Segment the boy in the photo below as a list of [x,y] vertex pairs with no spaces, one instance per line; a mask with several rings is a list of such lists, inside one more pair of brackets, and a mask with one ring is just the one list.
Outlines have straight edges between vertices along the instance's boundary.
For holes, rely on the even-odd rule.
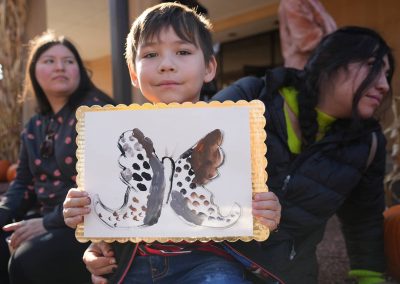
[[[198,102],[202,85],[213,80],[217,65],[213,52],[209,21],[185,6],[175,3],[164,3],[147,9],[136,19],[127,38],[126,57],[133,86],[140,88],[146,99],[153,103]],[[244,276],[244,267],[220,246],[214,242],[204,243],[197,242],[192,244],[181,243],[153,244],[114,243],[112,252],[110,245],[105,243],[92,244],[85,253],[84,260],[90,272],[94,283],[108,283],[101,275],[115,272],[109,282],[144,283],[162,282],[185,283],[251,283]],[[280,205],[274,193],[258,193],[253,204],[253,214],[271,229],[275,229],[280,220]],[[82,221],[82,216],[90,211],[89,207],[90,201],[86,193],[71,188],[64,203],[64,218],[67,225],[74,228]],[[118,259],[118,267],[115,260]]]

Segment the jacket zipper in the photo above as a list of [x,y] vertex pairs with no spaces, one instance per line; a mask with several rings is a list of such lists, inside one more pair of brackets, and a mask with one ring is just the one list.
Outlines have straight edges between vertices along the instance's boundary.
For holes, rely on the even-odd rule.
[[295,245],[294,240],[292,243],[291,251],[289,255],[289,259],[292,261],[295,257],[296,256]]
[[285,192],[287,188],[289,182],[291,178],[291,175],[290,174],[286,176],[284,180],[283,185],[281,189],[281,191]]

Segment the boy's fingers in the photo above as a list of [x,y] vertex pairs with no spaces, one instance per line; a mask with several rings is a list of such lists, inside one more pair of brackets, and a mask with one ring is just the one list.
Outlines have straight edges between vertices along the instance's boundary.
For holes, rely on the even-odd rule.
[[64,208],[63,210],[63,214],[64,218],[73,218],[79,216],[77,217],[82,217],[87,214],[90,213],[91,210],[90,207],[76,207],[74,208]]
[[254,197],[255,200],[271,200],[278,201],[278,199],[276,195],[272,192],[258,192],[260,193],[256,193]]
[[253,209],[253,215],[262,223],[267,226],[271,231],[276,229],[278,226],[280,222],[280,218],[281,216],[280,211],[265,210],[261,210]]
[[89,207],[79,207],[77,208],[64,208],[63,211],[63,215],[66,225],[72,228],[76,228],[78,224],[83,222],[83,216],[89,214],[91,210]]
[[281,210],[281,206],[279,203],[279,202],[272,200],[263,200],[259,201],[253,201],[253,208],[255,209],[262,210],[275,211],[280,212]]
[[108,274],[112,273],[116,270],[117,266],[117,265],[113,264],[115,265],[110,265],[97,268],[94,269],[94,268],[87,267],[88,270],[94,275],[99,276]]
[[93,284],[108,284],[108,283],[107,279],[100,276],[99,276],[92,274],[91,277]]
[[279,211],[265,210],[261,210],[253,209],[253,215],[256,217],[261,217],[267,219],[273,220],[277,222],[280,218],[280,213]]
[[68,197],[64,200],[63,205],[64,208],[69,208],[82,207],[90,205],[91,202],[90,197],[86,196],[82,197]]
[[99,243],[99,247],[101,251],[101,253],[105,256],[112,256],[114,255],[114,251],[112,249],[110,244],[105,242],[101,242]]
[[114,269],[116,269],[117,265],[116,264],[115,258],[111,257],[103,257],[97,256],[94,254],[86,254],[86,257],[84,257],[84,261],[88,270],[93,274],[96,275],[102,275],[112,273]]
[[261,223],[268,227],[269,230],[272,231],[276,230],[278,227],[278,222],[277,224],[274,220],[263,218],[265,217],[257,217]]
[[83,222],[83,216],[81,215],[78,216],[70,217],[64,219],[65,222],[68,227],[69,225],[69,227],[74,229],[78,226],[77,225]]
[[88,193],[85,191],[75,188],[71,188],[68,192],[66,197],[68,198],[69,197],[83,197],[88,196]]

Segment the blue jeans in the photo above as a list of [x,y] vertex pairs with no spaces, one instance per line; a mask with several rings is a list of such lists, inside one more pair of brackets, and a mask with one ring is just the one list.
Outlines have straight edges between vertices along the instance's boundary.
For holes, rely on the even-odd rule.
[[252,283],[245,279],[245,275],[244,268],[238,263],[210,253],[198,251],[193,251],[191,253],[168,257],[156,255],[146,256],[136,256],[129,271],[126,276],[123,283],[128,284],[171,283],[188,283],[192,284],[209,283],[225,283],[229,284],[246,283]]

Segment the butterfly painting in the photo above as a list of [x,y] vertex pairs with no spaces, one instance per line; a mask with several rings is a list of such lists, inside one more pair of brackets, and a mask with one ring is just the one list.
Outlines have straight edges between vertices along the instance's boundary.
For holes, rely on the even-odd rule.
[[80,107],[77,111],[77,187],[87,192],[91,200],[91,212],[85,216],[83,224],[79,224],[76,233],[78,241],[161,242],[243,240],[266,240],[267,228],[252,214],[252,199],[255,193],[266,191],[266,158],[264,106],[262,102],[243,102],[166,104],[156,104]]
[[[94,206],[95,212],[99,219],[111,228],[125,228],[151,226],[157,223],[160,217],[164,203],[170,206],[178,217],[183,221],[191,225],[218,228],[230,227],[237,222],[241,215],[241,206],[235,202],[227,215],[222,215],[219,207],[214,201],[212,192],[208,190],[206,186],[219,176],[218,168],[224,164],[224,153],[221,147],[223,136],[221,129],[216,129],[210,132],[182,154],[175,160],[167,156],[160,159],[155,152],[152,140],[139,129],[135,129],[123,132],[120,136],[118,142],[118,148],[121,153],[118,161],[120,169],[120,180],[127,186],[120,208],[110,208],[96,194],[94,198]],[[168,179],[165,175],[165,165],[171,166],[171,174]]]

